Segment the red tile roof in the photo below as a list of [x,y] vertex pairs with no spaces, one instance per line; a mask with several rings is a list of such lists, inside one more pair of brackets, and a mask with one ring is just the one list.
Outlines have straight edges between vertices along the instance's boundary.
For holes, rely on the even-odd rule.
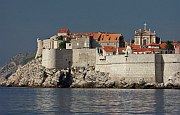
[[103,49],[107,52],[116,52],[116,48],[113,46],[104,46],[104,48]]
[[147,52],[154,53],[158,51],[156,48],[142,48],[138,49],[132,51],[134,52],[139,52],[137,53],[142,52]]
[[131,45],[132,49],[140,49],[142,47],[139,45],[132,45],[132,47]]
[[126,48],[118,48],[118,52],[122,52],[124,50],[125,52]]
[[153,42],[150,44],[146,46],[159,46],[161,44],[157,44]]
[[171,43],[175,46],[178,44],[179,46],[180,42],[174,41],[176,42]]
[[69,29],[67,28],[63,28],[59,30],[58,29],[58,33],[68,33],[69,31]]
[[161,49],[165,48],[167,44],[166,43],[162,43],[161,45],[160,43],[160,49]]
[[[104,46],[104,48],[103,49],[107,52],[116,52],[117,50],[114,46]],[[123,52],[121,51],[126,50],[126,48],[118,48],[118,53],[119,52]]]
[[119,41],[119,37],[123,36],[121,35],[123,34],[101,34],[100,41],[98,42],[112,42],[110,43],[114,42],[112,43],[117,42]]
[[101,35],[100,33],[93,33],[93,39],[99,39]]

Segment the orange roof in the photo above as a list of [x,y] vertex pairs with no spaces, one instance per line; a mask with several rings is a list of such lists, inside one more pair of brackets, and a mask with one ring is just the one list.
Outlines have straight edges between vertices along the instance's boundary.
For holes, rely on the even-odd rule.
[[93,36],[93,34],[91,33],[82,33],[83,36]]
[[179,46],[180,42],[176,41],[172,43],[175,47],[178,43]]
[[180,48],[180,43],[176,43],[175,48]]
[[160,45],[153,42],[150,44],[146,46],[158,46]]
[[138,49],[132,51],[134,52],[155,52],[159,51],[155,48],[142,48]]
[[100,38],[101,34],[99,33],[93,33],[93,39],[96,39]]
[[165,48],[167,44],[166,43],[162,43],[161,45],[160,43],[160,49],[161,49]]
[[120,34],[102,34],[100,38],[100,41],[98,42],[118,42],[119,41],[119,37],[123,36]]
[[116,52],[116,48],[113,46],[104,46],[104,48],[103,49],[107,52]]
[[126,48],[118,48],[118,51],[121,52],[124,50],[126,50]]
[[140,45],[132,45],[132,49],[140,49],[141,48]]
[[[107,52],[116,52],[117,50],[114,46],[104,46],[104,48],[103,49]],[[118,48],[118,53],[119,52],[123,52],[121,51],[126,50],[126,48]]]
[[59,30],[58,29],[58,33],[68,33],[69,31],[69,29],[67,28],[63,28]]

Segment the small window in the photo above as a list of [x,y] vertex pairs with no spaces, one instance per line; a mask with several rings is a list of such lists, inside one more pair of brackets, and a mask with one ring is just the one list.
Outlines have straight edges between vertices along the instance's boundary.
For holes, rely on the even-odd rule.
[[71,46],[71,44],[68,45]]

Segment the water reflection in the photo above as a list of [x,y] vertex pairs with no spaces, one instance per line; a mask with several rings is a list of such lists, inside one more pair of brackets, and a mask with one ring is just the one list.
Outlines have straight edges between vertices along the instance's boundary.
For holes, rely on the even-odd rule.
[[44,114],[57,115],[61,114],[65,115],[74,114],[129,114],[158,114],[156,115],[163,114],[174,114],[172,115],[180,114],[180,108],[179,110],[180,102],[180,90],[155,90],[151,89],[147,90],[135,89],[64,89],[62,88],[58,89],[49,88],[51,89],[45,88],[0,88],[0,114],[11,114],[15,115],[24,114]]
[[65,88],[64,90],[62,89],[63,90],[49,88],[49,89],[47,88],[45,89],[43,89],[37,90],[36,95],[36,99],[35,97],[36,102],[36,106],[37,106],[36,110],[41,112],[42,113],[58,114],[60,110],[63,113],[69,113],[68,109],[69,110],[70,110],[69,107],[71,100],[70,101],[71,93],[69,89],[67,92],[67,89],[64,93]]
[[157,90],[159,89],[155,90],[154,94],[155,100],[155,105],[154,106],[156,115],[157,114],[165,114],[164,105],[164,90],[159,90],[161,89]]
[[110,114],[119,113],[132,113],[130,114],[137,113],[149,113],[153,111],[154,111],[154,107],[153,107],[155,103],[155,99],[153,95],[148,96],[150,95],[149,94],[141,90],[120,90],[114,89],[116,90],[109,89],[111,90],[106,89],[102,90],[103,89],[95,89],[83,90],[75,89],[77,90],[73,90],[72,95],[71,106],[71,110],[72,112],[81,113],[112,113]]

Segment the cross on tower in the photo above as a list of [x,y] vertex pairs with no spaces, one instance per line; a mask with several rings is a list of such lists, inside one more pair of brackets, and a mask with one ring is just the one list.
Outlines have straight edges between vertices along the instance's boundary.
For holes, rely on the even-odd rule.
[[145,22],[144,26],[144,30],[147,30],[147,24]]

